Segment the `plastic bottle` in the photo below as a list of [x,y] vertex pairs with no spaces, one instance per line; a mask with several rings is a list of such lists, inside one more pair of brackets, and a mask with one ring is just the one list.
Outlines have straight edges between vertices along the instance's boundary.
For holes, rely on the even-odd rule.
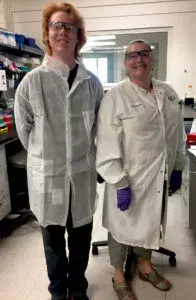
[[3,118],[1,115],[0,120],[0,135],[3,135],[7,133],[8,131],[8,130],[7,126],[5,122],[3,122]]
[[3,117],[3,121],[6,123],[8,130],[13,128],[12,119],[12,115],[4,115]]

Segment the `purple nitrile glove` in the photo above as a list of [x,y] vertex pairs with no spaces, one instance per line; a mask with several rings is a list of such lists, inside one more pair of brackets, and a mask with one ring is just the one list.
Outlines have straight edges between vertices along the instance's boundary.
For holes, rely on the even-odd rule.
[[128,209],[131,203],[131,189],[129,187],[125,187],[127,188],[119,189],[117,191],[117,207],[122,211],[124,211]]

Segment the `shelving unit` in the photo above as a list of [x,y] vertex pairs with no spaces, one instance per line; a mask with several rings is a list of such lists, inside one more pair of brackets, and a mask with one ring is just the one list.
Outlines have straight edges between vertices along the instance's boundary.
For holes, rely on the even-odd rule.
[[[29,209],[24,208],[24,210],[18,212],[17,216],[9,218],[10,216],[14,216],[12,210],[13,206],[12,203],[13,199],[12,199],[10,191],[12,188],[12,184],[8,175],[7,168],[7,160],[10,155],[15,154],[20,151],[22,146],[19,141],[14,129],[4,135],[0,137],[0,200],[0,236],[5,236],[9,235],[12,230],[16,227],[30,219],[34,217]],[[44,52],[40,49],[24,45],[21,48],[18,44],[15,46],[7,45],[9,44],[0,43],[0,51],[1,55],[7,58],[12,62],[16,62],[18,64],[24,65],[31,62],[33,65],[33,57],[40,61],[40,59],[44,56]],[[9,86],[9,83],[6,91],[0,91],[0,100],[5,101],[10,98],[14,99],[16,87]],[[26,72],[22,71],[18,73],[11,70],[5,67],[6,72],[6,76],[10,76],[10,72],[12,81],[12,74],[21,74],[25,76]],[[8,152],[12,151],[11,154]]]
[[25,45],[20,48],[19,45],[15,46],[8,45],[6,44],[0,43],[0,52],[4,52],[18,56],[28,55],[30,57],[43,57],[44,53],[41,49],[37,48],[35,48]]

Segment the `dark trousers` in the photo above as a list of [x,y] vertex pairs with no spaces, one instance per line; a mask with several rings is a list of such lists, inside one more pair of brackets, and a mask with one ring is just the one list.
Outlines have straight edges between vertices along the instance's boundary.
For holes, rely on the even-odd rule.
[[[57,225],[52,225],[45,227],[41,227],[42,234],[43,238],[46,262],[47,266],[48,276],[50,281],[49,288],[48,288],[53,300],[65,300],[67,293],[67,288],[69,290],[69,294],[86,293],[88,286],[88,282],[85,276],[85,272],[88,264],[91,239],[92,227],[92,222],[86,225],[77,228],[73,228],[72,221],[71,212],[69,211],[66,227],[61,226]],[[67,227],[68,238],[68,242],[69,256],[67,257],[66,253],[65,230]]]

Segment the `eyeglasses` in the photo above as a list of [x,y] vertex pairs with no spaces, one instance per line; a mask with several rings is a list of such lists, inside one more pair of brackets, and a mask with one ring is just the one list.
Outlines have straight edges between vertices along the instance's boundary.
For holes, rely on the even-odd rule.
[[133,61],[137,59],[139,57],[137,56],[146,57],[150,57],[152,52],[152,50],[143,50],[139,51],[135,51],[131,52],[125,54],[125,60],[131,60]]
[[77,33],[78,30],[79,29],[71,24],[64,22],[49,22],[49,28],[50,28],[55,31],[59,32],[63,27],[64,29],[67,33],[72,32]]

